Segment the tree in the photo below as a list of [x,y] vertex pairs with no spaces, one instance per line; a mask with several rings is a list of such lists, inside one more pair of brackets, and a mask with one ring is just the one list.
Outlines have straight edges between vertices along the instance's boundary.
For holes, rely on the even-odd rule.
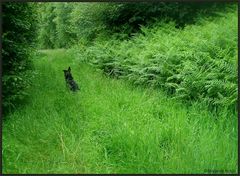
[[3,74],[2,83],[3,87],[3,112],[4,114],[15,108],[19,101],[22,101],[25,97],[26,93],[25,90],[30,84],[30,75],[29,71],[31,67],[31,63],[30,58],[33,52],[35,40],[36,22],[35,4],[31,3],[13,3],[7,2],[2,4],[3,16],[3,33],[2,38]]

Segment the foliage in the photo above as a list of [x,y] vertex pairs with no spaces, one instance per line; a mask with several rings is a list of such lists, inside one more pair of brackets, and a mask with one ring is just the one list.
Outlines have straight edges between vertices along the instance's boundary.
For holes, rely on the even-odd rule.
[[107,6],[109,10],[107,12],[105,7],[104,12],[101,16],[101,19],[107,27],[107,29],[113,32],[119,32],[131,35],[132,33],[139,32],[140,27],[149,24],[162,20],[167,21],[173,21],[176,23],[176,27],[183,27],[188,24],[192,24],[196,22],[197,15],[206,16],[213,16],[217,10],[226,8],[227,6],[226,4],[212,3],[202,3],[198,4],[194,3],[164,2],[141,2],[139,3],[117,3],[111,4],[111,3]]
[[149,27],[145,26],[141,27],[142,34],[137,34],[130,40],[121,41],[113,38],[104,40],[102,38],[95,40],[94,45],[84,48],[83,46],[78,50],[79,58],[91,63],[101,69],[109,75],[124,78],[130,80],[135,84],[145,85],[155,87],[160,87],[166,90],[177,98],[185,100],[198,100],[206,103],[213,107],[221,106],[226,107],[232,107],[236,108],[237,98],[237,15],[235,9],[234,12],[224,13],[219,13],[220,17],[211,20],[203,18],[196,24],[186,26],[183,30],[175,28],[175,23],[157,23],[153,26]]
[[54,48],[55,47],[56,37],[56,25],[53,19],[57,16],[56,15],[54,12],[55,7],[54,4],[50,3],[40,3],[38,10],[40,12],[39,16],[38,33],[38,41],[41,49],[46,47],[50,48]]
[[221,4],[217,3],[202,3],[200,4],[192,3],[155,2],[125,3],[67,3],[39,3],[39,7],[38,9],[40,18],[39,23],[39,45],[41,49],[54,48],[67,48],[78,42],[79,40],[83,40],[88,44],[95,40],[99,36],[103,37],[114,34],[119,39],[126,39],[129,37],[133,36],[134,33],[141,32],[140,28],[141,26],[153,24],[160,21],[175,21],[176,27],[181,28],[189,24],[193,24],[197,21],[198,15],[212,17],[221,9],[225,10],[225,8],[229,6],[224,3]]
[[35,24],[36,24],[35,5],[31,3],[3,3],[2,9],[3,11],[3,30],[2,39],[3,73],[2,83],[3,87],[3,105],[4,113],[15,107],[19,101],[23,100],[26,95],[25,89],[30,85],[31,75],[32,75],[29,71],[31,66],[31,62],[30,58],[33,52],[36,27]]

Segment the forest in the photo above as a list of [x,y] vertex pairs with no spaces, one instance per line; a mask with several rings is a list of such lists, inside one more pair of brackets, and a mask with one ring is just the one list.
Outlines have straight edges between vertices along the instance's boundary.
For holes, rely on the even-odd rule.
[[238,4],[231,2],[181,2],[69,2],[4,2],[2,6],[2,107],[3,111],[2,138],[2,173],[7,174],[56,174],[60,173],[73,174],[89,173],[108,174],[128,174],[132,173],[145,174],[215,174],[238,173],[238,24]]

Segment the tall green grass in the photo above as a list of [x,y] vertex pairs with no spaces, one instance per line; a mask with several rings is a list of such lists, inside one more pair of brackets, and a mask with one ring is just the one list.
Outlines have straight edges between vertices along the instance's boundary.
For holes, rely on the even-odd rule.
[[80,59],[92,64],[103,70],[108,75],[127,79],[138,85],[144,85],[163,89],[178,99],[189,101],[195,100],[203,102],[213,109],[219,108],[220,109],[226,108],[236,110],[237,98],[237,27],[237,7],[231,7],[227,12],[219,13],[219,17],[211,18],[207,18],[199,17],[197,24],[186,26],[183,30],[175,28],[174,22],[168,23],[160,22],[148,27],[143,25],[141,28],[142,33],[138,33],[131,39],[122,41],[111,37],[101,37],[97,38],[92,46],[87,46],[81,45],[74,50]]
[[[64,50],[56,50],[52,51],[45,51],[33,60],[37,73],[33,86],[29,92],[32,97],[25,107],[12,113],[3,124],[3,173],[7,174],[20,173],[213,173],[237,173],[237,115],[224,111],[218,114],[209,113],[206,108],[197,103],[191,106],[186,106],[175,100],[170,100],[163,92],[149,88],[136,87],[129,83],[122,80],[116,80],[105,76],[100,72],[83,63],[79,64],[79,60]],[[73,76],[80,86],[80,91],[76,93],[69,92],[66,88],[62,70],[70,65],[72,69]]]

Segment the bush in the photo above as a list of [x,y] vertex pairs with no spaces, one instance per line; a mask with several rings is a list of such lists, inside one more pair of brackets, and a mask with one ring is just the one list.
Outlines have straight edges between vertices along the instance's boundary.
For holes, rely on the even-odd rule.
[[30,81],[31,75],[29,71],[31,67],[31,63],[30,59],[32,52],[33,54],[35,32],[36,28],[35,24],[36,24],[35,8],[34,4],[30,3],[3,3],[2,9],[3,11],[3,29],[2,42],[3,46],[2,50],[3,62],[3,76],[2,80],[3,86],[3,112],[4,114],[8,112],[16,106],[21,101],[25,98],[26,94],[26,88],[30,85]]

